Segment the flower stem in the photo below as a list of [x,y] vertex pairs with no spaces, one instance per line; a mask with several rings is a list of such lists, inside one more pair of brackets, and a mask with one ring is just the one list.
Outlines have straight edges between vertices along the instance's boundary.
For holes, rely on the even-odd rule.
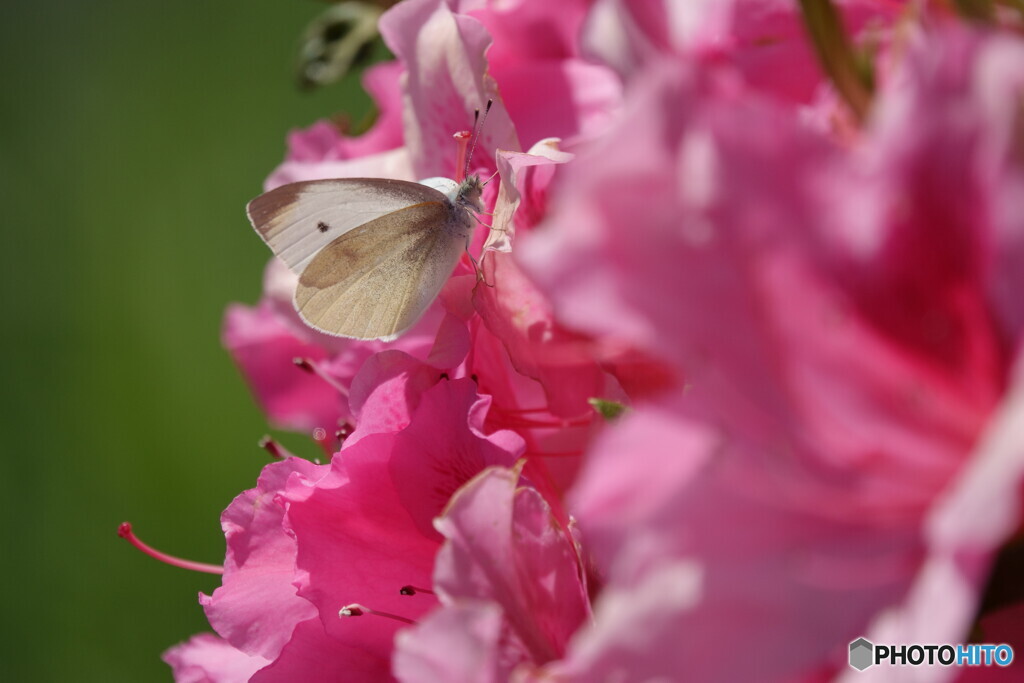
[[804,22],[823,68],[859,122],[864,122],[870,107],[873,87],[871,71],[860,64],[843,28],[841,18],[830,0],[800,0]]

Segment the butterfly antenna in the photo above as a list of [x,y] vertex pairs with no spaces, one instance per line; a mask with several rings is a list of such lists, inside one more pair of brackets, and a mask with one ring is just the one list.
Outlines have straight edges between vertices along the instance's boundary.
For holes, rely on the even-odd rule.
[[494,101],[489,99],[485,107],[483,115],[481,117],[479,109],[475,110],[474,123],[474,131],[472,145],[466,159],[465,167],[463,173],[464,177],[468,175],[471,162],[474,153],[482,131],[484,123]]
[[499,172],[496,170],[486,181],[482,183],[482,188],[485,187],[497,176]]

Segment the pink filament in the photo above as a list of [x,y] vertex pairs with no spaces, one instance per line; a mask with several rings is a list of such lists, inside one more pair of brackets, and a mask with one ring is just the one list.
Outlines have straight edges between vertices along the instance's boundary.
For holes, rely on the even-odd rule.
[[159,551],[149,546],[136,537],[129,522],[123,522],[118,529],[118,535],[123,538],[144,553],[167,564],[185,569],[214,574],[223,574],[224,570],[222,566],[196,562],[175,557]]
[[457,183],[461,183],[465,178],[466,157],[470,138],[472,137],[472,132],[463,130],[456,133],[453,136],[456,141],[458,149],[456,163],[456,175],[454,179]]
[[353,603],[342,608],[339,612],[339,617],[356,617],[368,614],[388,618],[409,624],[415,624],[416,622],[405,617],[389,613],[371,609],[357,603]]

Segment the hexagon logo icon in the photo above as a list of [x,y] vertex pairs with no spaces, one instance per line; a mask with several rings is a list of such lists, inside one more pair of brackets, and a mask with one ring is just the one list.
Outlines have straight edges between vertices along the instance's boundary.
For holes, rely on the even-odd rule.
[[859,671],[863,671],[873,664],[873,643],[862,637],[850,643],[849,648],[849,665]]

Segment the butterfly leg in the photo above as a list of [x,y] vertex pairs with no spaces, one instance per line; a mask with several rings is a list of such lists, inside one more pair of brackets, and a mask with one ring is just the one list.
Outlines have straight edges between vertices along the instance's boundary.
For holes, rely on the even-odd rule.
[[[479,225],[486,227],[490,229],[496,229],[501,231],[505,231],[501,228],[493,228],[491,225],[484,222],[475,214],[477,213],[472,213],[470,214]],[[494,215],[492,214],[485,214],[488,215]]]
[[482,264],[482,260],[486,257],[486,253],[482,256],[479,262],[472,254],[469,249],[470,245],[470,241],[467,237],[465,250],[467,255],[474,267],[477,277],[477,281],[482,283],[486,286],[492,288],[496,285],[492,282],[488,282]]

